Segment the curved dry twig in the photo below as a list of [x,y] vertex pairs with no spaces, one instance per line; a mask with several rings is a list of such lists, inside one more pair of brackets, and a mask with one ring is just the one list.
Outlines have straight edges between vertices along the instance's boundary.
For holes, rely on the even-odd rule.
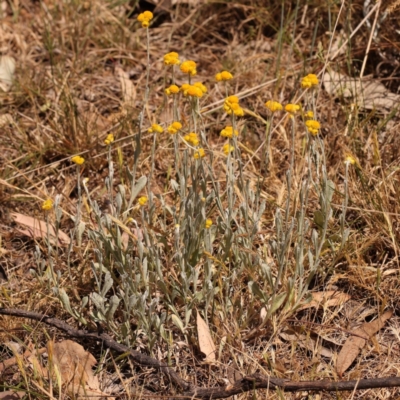
[[[247,376],[229,385],[225,386],[208,388],[196,387],[183,379],[169,366],[151,357],[130,349],[130,348],[115,341],[107,334],[75,329],[61,320],[38,313],[15,309],[10,309],[0,308],[0,315],[4,315],[13,316],[35,320],[57,328],[74,338],[78,338],[102,341],[105,346],[119,353],[129,353],[133,361],[139,365],[158,369],[168,377],[177,386],[182,390],[182,395],[176,398],[182,399],[182,397],[207,399],[217,399],[226,398],[241,393],[258,389],[269,389],[273,390],[280,389],[286,392],[309,391],[348,391],[374,388],[393,387],[400,387],[400,377],[390,377],[336,382],[327,380],[317,381],[305,381],[297,382],[284,379],[269,377],[258,373]],[[174,396],[163,396],[164,399],[174,399]]]

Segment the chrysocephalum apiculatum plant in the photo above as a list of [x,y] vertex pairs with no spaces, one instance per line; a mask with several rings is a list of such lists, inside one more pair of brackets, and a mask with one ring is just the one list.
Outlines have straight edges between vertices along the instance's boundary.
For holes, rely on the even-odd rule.
[[[192,313],[194,309],[200,310],[206,319],[215,316],[224,319],[234,315],[239,326],[249,327],[256,309],[266,309],[259,326],[275,320],[277,311],[284,316],[294,311],[306,297],[311,280],[318,274],[323,275],[322,252],[327,245],[328,224],[332,217],[331,203],[335,187],[327,175],[324,145],[319,133],[321,126],[316,116],[315,95],[319,83],[316,75],[310,73],[299,83],[305,92],[303,104],[290,102],[284,106],[278,101],[266,99],[265,143],[260,158],[260,166],[265,181],[271,162],[271,138],[282,119],[288,118],[290,129],[290,158],[286,178],[286,202],[275,211],[275,234],[270,241],[260,246],[254,243],[262,225],[266,206],[255,184],[255,190],[246,177],[246,166],[241,157],[241,128],[237,121],[247,113],[238,96],[232,92],[230,81],[235,77],[228,70],[216,74],[216,84],[223,85],[225,95],[221,112],[225,113],[229,122],[219,130],[224,141],[218,148],[210,143],[200,107],[207,99],[207,86],[196,80],[198,64],[173,51],[164,55],[165,81],[164,92],[167,106],[171,108],[172,121],[148,121],[149,128],[145,129],[145,111],[150,98],[150,26],[153,15],[147,11],[137,17],[146,31],[147,49],[147,65],[146,84],[134,148],[133,160],[127,169],[128,181],[115,186],[113,152],[115,141],[114,134],[108,134],[104,142],[108,149],[108,175],[104,183],[110,204],[106,211],[101,209],[89,190],[89,180],[81,177],[84,160],[80,155],[71,158],[77,169],[78,200],[70,251],[74,245],[81,246],[83,232],[91,243],[93,258],[90,262],[94,283],[88,295],[83,297],[79,306],[73,306],[61,283],[61,274],[55,275],[52,260],[54,252],[48,239],[49,270],[47,275],[65,309],[85,325],[88,318],[103,324],[122,341],[130,345],[135,342],[138,332],[145,333],[150,351],[160,337],[171,344],[170,328],[175,325],[183,335],[190,335]],[[173,164],[168,174],[170,195],[152,193],[157,145],[162,140],[169,140]],[[348,236],[346,225],[348,167],[354,163],[349,157],[346,161],[345,193],[340,223],[342,249]],[[54,209],[58,223],[60,219],[59,200],[46,199],[41,208],[48,214]],[[295,144],[299,130],[306,133],[301,164],[295,155]],[[152,135],[151,155],[142,154],[142,131]],[[315,228],[310,220],[309,200],[311,195],[318,197],[319,208],[314,211]],[[150,156],[149,174],[140,176],[139,159]],[[235,292],[247,274],[249,291],[245,294]],[[222,158],[225,165],[225,182],[214,168]],[[84,203],[90,215],[91,224],[83,224],[82,207]],[[301,168],[301,180],[296,188],[293,178],[295,168]],[[179,87],[176,83],[177,73],[187,81]],[[42,255],[37,251],[37,261],[44,273]],[[138,328],[132,329],[132,321]]]

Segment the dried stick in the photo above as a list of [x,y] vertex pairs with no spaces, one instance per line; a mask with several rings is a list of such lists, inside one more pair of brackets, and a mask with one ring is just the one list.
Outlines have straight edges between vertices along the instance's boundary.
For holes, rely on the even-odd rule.
[[130,349],[130,348],[115,341],[108,335],[104,333],[99,333],[82,330],[76,330],[64,322],[56,318],[52,318],[42,314],[16,309],[8,309],[0,308],[0,315],[6,315],[13,316],[35,320],[57,328],[74,338],[88,339],[98,341],[102,341],[105,346],[119,353],[128,353],[134,362],[141,366],[151,367],[159,370],[171,379],[172,382],[182,390],[182,395],[178,396],[163,396],[164,399],[181,399],[185,397],[189,398],[208,399],[217,399],[226,398],[238,394],[258,389],[267,389],[274,390],[279,389],[286,392],[309,391],[345,391],[389,387],[400,387],[400,377],[390,377],[336,382],[327,380],[317,381],[305,381],[297,382],[284,379],[269,377],[258,373],[250,375],[236,381],[232,384],[226,386],[207,388],[195,387],[181,378],[171,367],[151,357]]

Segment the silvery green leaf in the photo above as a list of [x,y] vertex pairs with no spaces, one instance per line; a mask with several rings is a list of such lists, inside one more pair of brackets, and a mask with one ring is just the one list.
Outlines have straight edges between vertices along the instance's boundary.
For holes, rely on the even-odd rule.
[[137,297],[135,295],[131,295],[129,298],[129,308],[130,310],[134,308],[137,302]]
[[282,293],[277,296],[276,296],[272,305],[269,311],[269,315],[271,315],[275,313],[275,311],[279,309],[285,300],[287,295],[287,293]]
[[96,321],[100,320],[101,321],[106,321],[105,317],[103,312],[97,309],[95,311],[94,309],[91,315],[93,316],[92,318]]
[[186,326],[188,326],[190,321],[190,318],[192,313],[192,309],[187,309],[185,314],[185,318]]
[[163,324],[161,324],[159,329],[161,337],[167,342],[169,342],[169,336],[168,336],[167,332],[166,332]]
[[103,287],[101,291],[101,296],[104,297],[113,285],[113,280],[110,273],[108,272],[107,272],[104,279],[104,283]]
[[180,329],[182,333],[185,333],[185,331],[183,323],[179,317],[174,314],[171,317],[173,323]]
[[82,298],[81,303],[81,307],[82,309],[86,307],[87,304],[89,299],[88,296],[86,296]]
[[169,214],[174,217],[175,215],[175,208],[171,208],[169,205],[165,205],[165,210],[168,211]]
[[130,334],[131,330],[131,329],[130,325],[128,321],[125,321],[121,326],[121,331],[122,337],[126,337]]
[[249,287],[255,297],[260,300],[265,302],[267,299],[265,295],[260,289],[257,283],[253,281],[250,281],[248,284]]
[[70,303],[69,298],[64,289],[62,288],[60,289],[58,289],[58,294],[61,301],[64,307],[71,315],[75,316],[75,314],[72,309]]
[[174,191],[179,192],[180,188],[180,186],[177,181],[176,181],[173,179],[171,179],[170,182],[171,187]]
[[102,312],[104,315],[105,310],[104,309],[104,300],[102,296],[95,292],[90,293],[90,297],[92,301],[96,308]]
[[348,228],[346,228],[343,233],[343,238],[342,243],[345,243],[348,239],[350,233],[350,229]]
[[80,221],[78,225],[76,234],[77,238],[78,246],[81,246],[82,240],[82,236],[85,230],[86,226],[86,224],[82,221]]
[[124,185],[122,184],[117,185],[118,191],[122,199],[125,199],[126,194],[126,190]]
[[267,263],[262,262],[260,265],[262,274],[264,275],[262,276],[267,276],[271,274],[271,268],[269,264]]
[[335,190],[335,183],[331,180],[327,180],[326,183],[326,189],[325,187],[326,195],[326,199],[328,204],[331,204],[333,195]]
[[106,313],[106,317],[107,321],[111,321],[113,317],[115,312],[117,309],[120,302],[120,299],[115,295],[113,295],[109,300],[109,305],[108,309]]
[[308,251],[309,266],[312,271],[314,267],[314,257],[311,251],[309,250]]
[[110,191],[110,178],[109,176],[105,178],[105,185],[108,191]]
[[278,248],[277,242],[275,240],[271,240],[270,242],[270,246],[273,253],[276,254],[277,254]]
[[120,192],[119,194],[118,192],[115,198],[116,207],[117,211],[117,215],[119,215],[120,214],[123,202]]
[[144,251],[143,242],[142,244],[141,240],[138,240],[137,242],[137,246],[140,260],[141,259],[143,259],[143,255]]
[[311,237],[311,240],[313,244],[315,249],[317,249],[319,244],[318,236],[318,232],[314,229],[313,229]]
[[221,339],[219,347],[218,360],[222,359],[221,358],[222,353],[227,341],[227,336],[223,336]]
[[147,257],[144,257],[143,261],[142,262],[143,279],[147,281],[148,277],[148,264]]

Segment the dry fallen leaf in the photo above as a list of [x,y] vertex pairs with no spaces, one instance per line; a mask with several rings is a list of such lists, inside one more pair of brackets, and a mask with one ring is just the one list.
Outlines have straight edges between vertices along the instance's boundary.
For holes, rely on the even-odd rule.
[[[28,229],[18,229],[19,232],[27,236],[35,238],[47,238],[47,229],[46,222],[38,219],[34,218],[18,213],[10,213],[15,222],[25,226]],[[62,244],[69,244],[70,240],[69,236],[60,230],[58,232],[58,238]],[[49,234],[50,242],[54,244],[56,240],[56,234],[53,226],[49,225]]]
[[394,311],[386,311],[381,317],[377,319],[372,322],[362,324],[359,328],[352,331],[353,335],[348,338],[342,348],[338,356],[336,365],[336,369],[339,376],[342,377],[343,374],[350,366],[357,357],[362,349],[370,338],[384,326],[385,321],[389,319],[392,315]]
[[26,393],[22,391],[14,391],[8,390],[10,391],[0,392],[0,400],[17,400],[22,399],[25,395]]
[[212,339],[210,331],[208,326],[204,320],[203,320],[200,315],[197,311],[197,329],[198,333],[199,345],[201,352],[205,354],[206,358],[205,359],[206,362],[216,362],[216,348]]
[[0,116],[0,128],[7,125],[11,125],[14,124],[14,121],[11,115],[7,113]]
[[298,310],[302,310],[314,307],[319,308],[320,306],[327,307],[331,307],[340,305],[348,301],[352,297],[345,293],[332,290],[328,291],[311,293],[312,298],[311,302],[303,305]]
[[51,341],[48,342],[48,353],[53,355],[53,366],[57,368],[60,374],[62,386],[65,386],[69,394],[74,397],[78,394],[80,398],[98,400],[103,396],[108,396],[101,391],[98,379],[93,373],[92,368],[97,363],[96,359],[79,344],[70,340],[66,340],[61,342],[55,343]]
[[0,89],[4,91],[5,92],[9,91],[12,85],[15,69],[15,61],[12,57],[6,56],[1,56],[0,59]]
[[324,88],[330,95],[335,96],[351,97],[355,99],[358,105],[362,108],[371,110],[376,109],[383,111],[390,112],[400,104],[400,95],[391,92],[382,84],[376,80],[361,80],[356,78],[352,78],[342,74],[332,71],[325,73],[323,78]]
[[121,89],[123,97],[124,106],[127,107],[133,107],[135,102],[136,96],[136,89],[129,77],[129,74],[119,67],[116,67],[115,70],[116,75],[119,77],[121,85]]
[[287,330],[279,333],[279,336],[283,339],[289,342],[296,342],[300,346],[314,353],[314,352],[328,358],[333,358],[333,352],[328,348],[323,346],[321,338],[316,335],[307,335],[301,334],[291,329]]

